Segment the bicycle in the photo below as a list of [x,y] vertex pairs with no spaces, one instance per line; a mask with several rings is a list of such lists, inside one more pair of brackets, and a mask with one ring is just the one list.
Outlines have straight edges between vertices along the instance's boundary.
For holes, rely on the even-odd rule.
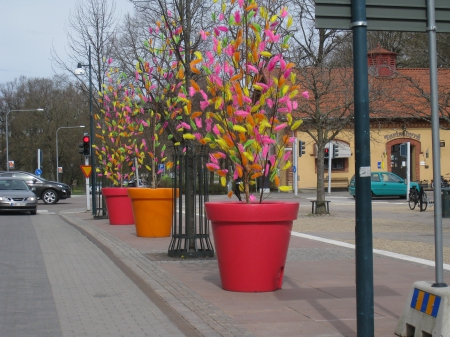
[[[420,203],[420,196],[419,191],[415,188],[411,188],[409,194],[409,208],[412,210],[414,210],[417,204]],[[420,211],[424,211],[427,209],[428,201],[427,195],[423,190],[422,192],[422,210]]]
[[[445,188],[449,187],[449,182],[448,180],[444,178],[445,177],[441,175],[441,188]],[[434,185],[434,181],[432,180],[431,184],[431,188],[432,188],[436,187]]]

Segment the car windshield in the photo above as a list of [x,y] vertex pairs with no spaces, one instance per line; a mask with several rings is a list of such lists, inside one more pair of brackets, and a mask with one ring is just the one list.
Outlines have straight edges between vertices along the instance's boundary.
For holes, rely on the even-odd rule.
[[5,180],[0,179],[0,190],[29,190],[29,189],[26,183],[22,180],[16,179],[18,180],[9,180],[3,179]]
[[43,181],[45,181],[47,180],[43,178],[33,174],[29,173],[26,174],[29,175],[36,179]]
[[382,177],[383,182],[401,182],[402,180],[402,179],[395,175],[390,173],[384,173],[383,172]]

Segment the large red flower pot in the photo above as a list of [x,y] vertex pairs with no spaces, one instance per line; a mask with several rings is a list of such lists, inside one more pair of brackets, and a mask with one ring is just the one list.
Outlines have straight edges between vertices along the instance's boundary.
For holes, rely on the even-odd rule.
[[293,222],[298,216],[299,203],[295,202],[251,204],[237,203],[206,202],[205,206],[207,218],[211,221],[213,237],[216,250],[221,281],[223,290],[242,292],[261,292],[274,291],[282,287],[285,264]]
[[[128,188],[128,194],[131,200],[135,222],[136,232],[137,236],[142,237],[168,237],[171,233],[173,213],[173,188],[159,188],[155,189],[147,188],[136,188]],[[178,196],[178,189],[177,191],[177,198]]]
[[127,188],[123,187],[113,187],[109,188],[102,188],[102,193],[105,198],[109,221],[110,225],[125,225],[134,224],[134,220],[132,208],[131,199],[128,197]]

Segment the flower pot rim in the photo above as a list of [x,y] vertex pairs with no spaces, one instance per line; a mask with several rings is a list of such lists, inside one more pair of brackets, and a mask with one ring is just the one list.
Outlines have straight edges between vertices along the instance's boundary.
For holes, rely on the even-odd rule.
[[[173,188],[147,188],[131,187],[127,189],[128,196],[132,199],[138,198],[140,199],[144,198],[145,199],[169,199],[173,198]],[[178,198],[179,194],[179,189],[177,189],[176,195]]]
[[292,221],[297,219],[298,217],[299,202],[270,201],[261,203],[248,204],[240,202],[205,202],[205,209],[208,220],[215,222],[220,222],[241,223],[245,222],[254,223],[266,223],[282,221]]
[[118,187],[106,187],[102,188],[102,194],[106,196],[116,196],[127,195],[127,189],[126,187],[122,187],[116,186]]

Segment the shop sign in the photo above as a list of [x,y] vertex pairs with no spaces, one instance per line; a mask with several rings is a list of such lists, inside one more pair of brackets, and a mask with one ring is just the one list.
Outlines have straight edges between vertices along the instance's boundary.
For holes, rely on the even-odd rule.
[[415,139],[419,141],[420,141],[420,139],[421,135],[406,131],[400,131],[402,132],[397,131],[397,132],[390,134],[384,136],[384,137],[386,140],[390,140],[398,137]]

